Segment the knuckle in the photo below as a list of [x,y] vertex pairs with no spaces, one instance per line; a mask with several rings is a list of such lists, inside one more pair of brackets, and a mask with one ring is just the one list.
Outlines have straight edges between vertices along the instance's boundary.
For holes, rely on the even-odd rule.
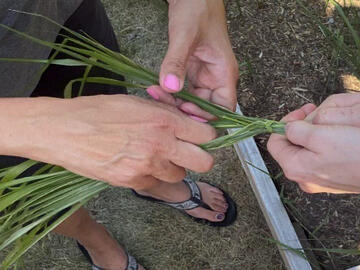
[[325,108],[321,108],[316,114],[313,120],[313,123],[316,124],[321,124],[326,123],[329,119],[328,120],[329,116],[329,110]]
[[159,113],[161,114],[156,115],[156,119],[154,121],[154,128],[158,130],[158,129],[162,130],[166,130],[172,127],[173,125],[172,120],[170,116],[164,113]]
[[182,73],[183,71],[184,73],[186,64],[185,60],[179,57],[175,57],[168,59],[168,61],[166,63],[167,65],[172,67],[173,68],[177,71]]

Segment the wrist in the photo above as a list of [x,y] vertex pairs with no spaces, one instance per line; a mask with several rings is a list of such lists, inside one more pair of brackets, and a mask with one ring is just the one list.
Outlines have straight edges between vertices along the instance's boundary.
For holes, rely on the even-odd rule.
[[49,101],[57,99],[49,98],[0,98],[0,155],[19,156],[29,158],[36,158],[41,147],[42,149],[40,131],[43,132],[47,130],[39,130],[37,123],[39,118],[47,112],[54,104]]

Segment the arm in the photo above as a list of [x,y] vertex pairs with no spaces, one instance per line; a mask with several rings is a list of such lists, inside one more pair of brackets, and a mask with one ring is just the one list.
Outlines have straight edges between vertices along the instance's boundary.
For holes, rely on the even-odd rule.
[[212,156],[195,145],[203,143],[215,138],[215,131],[209,126],[190,119],[173,107],[163,104],[157,104],[140,98],[122,95],[115,96],[96,96],[71,99],[39,98],[6,98],[0,99],[0,154],[24,157],[61,166],[73,172],[87,177],[104,181],[114,185],[140,189],[154,185],[160,180],[170,182],[181,181],[185,175],[184,167],[201,173],[212,168],[213,160]]

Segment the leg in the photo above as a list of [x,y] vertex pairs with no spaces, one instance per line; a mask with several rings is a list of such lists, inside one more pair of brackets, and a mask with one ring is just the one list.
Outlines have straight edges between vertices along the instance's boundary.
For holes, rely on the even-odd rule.
[[[227,206],[225,198],[223,196],[222,191],[206,183],[201,182],[197,182],[203,198],[204,202],[210,206],[213,210],[208,210],[204,208],[200,207],[190,210],[185,211],[191,215],[197,218],[201,218],[206,219],[213,222],[219,222],[223,220],[225,216],[224,214],[226,211],[228,206]],[[180,182],[175,184],[170,184],[165,182],[161,182],[160,184],[153,187],[149,189],[143,190],[137,190],[136,192],[142,195],[150,196],[154,198],[162,200],[168,202],[181,202],[186,200],[190,198],[190,192],[188,187],[184,182]]]
[[[57,227],[54,230],[54,232],[65,236],[73,238],[82,244],[88,251],[95,265],[107,270],[114,270],[125,269],[127,265],[127,256],[124,250],[112,236],[107,231],[105,227],[93,220],[84,208],[81,208]],[[140,266],[139,270],[145,270]]]

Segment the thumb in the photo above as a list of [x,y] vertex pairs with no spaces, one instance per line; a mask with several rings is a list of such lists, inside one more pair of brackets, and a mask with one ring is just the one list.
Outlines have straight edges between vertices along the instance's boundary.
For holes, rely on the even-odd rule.
[[160,84],[163,89],[169,92],[176,92],[180,91],[183,87],[186,73],[186,67],[188,58],[190,54],[190,50],[192,45],[191,42],[187,41],[185,36],[176,34],[176,38],[170,40],[169,47],[166,55],[161,66],[160,75]]

